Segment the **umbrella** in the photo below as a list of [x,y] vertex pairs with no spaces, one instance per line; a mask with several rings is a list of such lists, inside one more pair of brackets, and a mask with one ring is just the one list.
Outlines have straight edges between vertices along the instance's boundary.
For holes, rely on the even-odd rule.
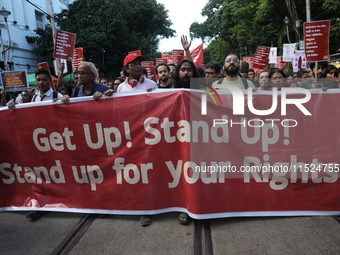
[[[30,76],[29,74],[27,78],[28,80],[28,84],[31,86],[36,86],[35,79],[35,74],[30,74]],[[56,77],[52,76],[52,80],[54,84],[56,84],[58,80]]]
[[67,82],[72,81],[74,81],[74,74],[72,73],[69,74],[63,77],[63,81]]

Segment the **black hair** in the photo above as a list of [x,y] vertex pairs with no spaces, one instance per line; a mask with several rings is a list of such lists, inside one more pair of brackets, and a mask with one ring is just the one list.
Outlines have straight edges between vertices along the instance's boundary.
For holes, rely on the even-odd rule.
[[167,69],[169,73],[170,71],[170,69],[168,65],[164,63],[160,63],[156,66],[155,71],[158,76],[158,69],[157,71],[158,67],[163,66],[165,66]]
[[206,68],[210,68],[214,70],[216,73],[220,73],[222,67],[216,62],[209,62],[206,66]]
[[337,68],[334,73],[334,77],[339,78],[340,68]]
[[331,65],[328,65],[327,69],[326,67],[326,74],[333,70],[336,70],[337,69],[336,66],[329,64]]
[[67,88],[65,87],[60,87],[60,89],[59,87],[57,91],[60,93],[63,91],[66,91],[69,96],[69,92]]
[[181,83],[179,75],[180,70],[181,66],[185,63],[189,63],[190,64],[193,71],[193,77],[191,78],[201,78],[201,76],[198,71],[196,67],[193,62],[193,61],[186,59],[184,59],[177,65],[176,70],[174,74],[175,86],[176,88],[180,87],[180,83]]
[[50,72],[47,70],[42,68],[38,68],[35,72],[35,77],[36,77],[41,74],[43,74],[47,75],[49,80],[52,81],[52,77]]
[[274,69],[270,72],[269,77],[270,78],[272,78],[272,76],[274,73],[278,73],[282,74],[283,78],[286,78],[287,77],[285,73],[280,69],[276,68],[277,69]]
[[[328,66],[328,62],[326,61],[321,61],[316,63],[318,63],[318,65],[319,69],[320,67],[325,68],[329,67]],[[309,66],[310,66],[310,69],[314,69],[315,67],[315,62],[311,62]]]
[[204,69],[200,66],[196,66],[196,68],[201,77],[205,77],[205,73]]
[[309,73],[309,71],[305,70],[301,70],[297,73],[299,78],[301,78],[305,73]]

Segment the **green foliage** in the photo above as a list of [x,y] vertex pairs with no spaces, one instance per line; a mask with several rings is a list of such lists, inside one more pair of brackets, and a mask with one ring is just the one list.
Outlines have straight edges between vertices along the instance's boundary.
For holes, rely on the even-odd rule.
[[[288,43],[286,27],[282,20],[287,16],[291,19],[301,20],[301,26],[295,31],[291,22],[289,25],[289,37],[292,42],[296,42],[303,39],[303,28],[302,24],[306,21],[306,4],[305,0],[286,1],[268,0],[246,0],[242,1],[228,0],[210,0],[202,10],[202,15],[208,18],[202,23],[192,23],[190,30],[190,34],[192,38],[198,38],[204,41],[212,41],[205,50],[205,60],[220,62],[220,55],[224,46],[227,52],[224,56],[232,52],[238,55],[245,55],[244,47],[247,47],[248,56],[252,56],[255,52],[257,46],[269,46],[278,47],[278,53],[282,55],[282,47],[284,43]],[[330,39],[330,52],[333,53],[339,48],[338,39],[340,32],[340,19],[337,17],[340,10],[340,2],[337,0],[315,0],[311,2],[311,13],[312,21],[321,20],[331,20]],[[285,2],[290,2],[291,15]]]
[[30,43],[35,45],[37,47],[32,51],[38,55],[43,56],[47,56],[47,60],[53,60],[53,49],[54,51],[53,42],[52,29],[50,25],[48,25],[50,24],[46,25],[44,29],[39,28],[35,31],[38,36],[26,36],[26,40]]
[[[113,77],[117,76],[122,67],[123,60],[129,51],[137,50],[141,50],[143,55],[151,60],[159,56],[157,48],[160,39],[174,36],[174,31],[169,28],[172,24],[168,17],[168,12],[162,4],[158,4],[155,0],[76,0],[66,9],[55,16],[56,21],[60,30],[76,33],[76,47],[83,47],[85,60],[93,62],[100,70],[100,74],[106,77]],[[30,40],[39,48],[42,46],[31,39]],[[53,41],[48,38],[48,42],[53,46]],[[46,40],[43,38],[35,40]],[[44,36],[39,34],[42,38]]]

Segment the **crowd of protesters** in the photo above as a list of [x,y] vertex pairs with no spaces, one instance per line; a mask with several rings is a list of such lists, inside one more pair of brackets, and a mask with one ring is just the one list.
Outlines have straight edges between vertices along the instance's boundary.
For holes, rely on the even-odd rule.
[[[275,88],[279,90],[284,87],[298,87],[308,89],[323,89],[340,88],[340,68],[330,65],[326,62],[310,63],[309,70],[305,70],[301,69],[297,72],[293,73],[276,68],[268,68],[257,73],[253,69],[249,69],[249,64],[245,62],[241,63],[237,55],[233,54],[227,55],[222,66],[215,62],[208,63],[204,68],[195,66],[190,55],[189,48],[191,44],[185,36],[181,36],[181,42],[187,58],[181,61],[178,65],[162,63],[158,64],[155,69],[157,79],[157,83],[147,77],[147,73],[142,66],[142,62],[146,58],[132,54],[128,54],[123,61],[123,66],[122,71],[119,76],[111,80],[98,76],[98,72],[94,64],[90,62],[82,62],[74,74],[74,84],[63,84],[63,78],[64,64],[60,65],[58,81],[54,89],[51,87],[52,81],[52,77],[49,71],[44,69],[38,69],[35,73],[37,90],[30,89],[15,94],[14,98],[10,98],[3,89],[1,92],[1,105],[6,106],[13,111],[16,104],[35,102],[50,100],[56,101],[59,100],[66,104],[70,104],[70,98],[86,96],[92,96],[96,101],[103,96],[111,96],[115,93],[119,93],[137,91],[145,91],[149,92],[155,89],[188,88],[197,88],[204,83],[208,88],[221,89],[227,89],[226,85],[233,85],[243,89],[250,87],[254,90],[271,90]],[[149,216],[141,216],[140,223],[143,227],[150,224],[152,218]],[[181,213],[179,216],[180,223],[184,224],[188,223],[189,218],[186,213]],[[35,218],[40,216],[42,212],[32,211],[27,214],[27,218]],[[192,78],[197,78],[201,81],[198,86],[193,85]]]

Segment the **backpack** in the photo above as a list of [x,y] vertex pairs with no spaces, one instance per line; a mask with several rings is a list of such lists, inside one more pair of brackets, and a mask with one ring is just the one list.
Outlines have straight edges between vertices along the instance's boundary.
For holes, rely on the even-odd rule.
[[[80,89],[80,87],[77,87],[73,89],[73,97],[77,97]],[[72,97],[72,94],[71,95]]]
[[[248,88],[248,83],[246,79],[242,78],[241,77],[244,86],[247,91]],[[219,79],[217,84],[222,84],[224,77]]]

